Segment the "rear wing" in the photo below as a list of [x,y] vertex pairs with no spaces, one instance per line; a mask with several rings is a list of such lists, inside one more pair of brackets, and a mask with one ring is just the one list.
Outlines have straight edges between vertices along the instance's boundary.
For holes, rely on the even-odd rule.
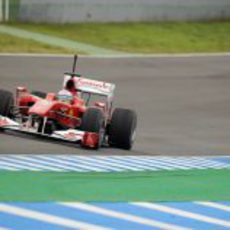
[[82,77],[74,76],[71,74],[67,74],[67,72],[64,76],[63,88],[64,87],[65,87],[68,80],[72,79],[74,82],[76,90],[89,93],[96,94],[109,97],[110,98],[112,98],[114,94],[115,86],[116,85],[111,83],[100,81],[94,80]]

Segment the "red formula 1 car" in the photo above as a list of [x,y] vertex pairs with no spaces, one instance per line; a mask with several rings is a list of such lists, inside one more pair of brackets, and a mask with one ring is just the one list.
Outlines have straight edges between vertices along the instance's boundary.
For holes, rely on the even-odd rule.
[[85,78],[78,74],[74,73],[77,59],[75,55],[72,73],[65,73],[64,78],[63,89],[68,91],[68,95],[61,95],[55,93],[29,92],[27,88],[23,87],[17,87],[16,96],[15,100],[11,92],[4,90],[0,90],[0,128],[4,130],[11,130],[29,133],[62,140],[79,143],[84,147],[97,149],[103,145],[111,146],[126,149],[131,149],[135,138],[137,119],[136,113],[132,110],[119,108],[112,109],[114,95],[115,85],[110,83]]

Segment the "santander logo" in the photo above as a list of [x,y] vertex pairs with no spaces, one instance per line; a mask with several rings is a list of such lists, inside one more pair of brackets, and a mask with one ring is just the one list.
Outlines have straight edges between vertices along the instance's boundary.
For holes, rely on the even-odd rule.
[[110,92],[110,84],[109,84],[105,82],[96,81],[80,78],[75,78],[75,81],[77,85],[77,87],[92,87],[106,92]]

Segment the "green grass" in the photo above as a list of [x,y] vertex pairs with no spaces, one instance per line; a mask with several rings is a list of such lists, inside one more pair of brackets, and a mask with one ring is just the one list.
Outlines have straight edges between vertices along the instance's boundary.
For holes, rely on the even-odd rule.
[[25,53],[68,53],[74,53],[74,51],[58,47],[52,46],[38,42],[31,40],[23,39],[8,35],[0,33],[0,52],[5,52],[16,53],[20,52]]
[[109,202],[134,201],[182,201],[207,200],[211,201],[220,200],[230,200],[230,169],[215,170],[210,169],[208,170],[196,170],[156,171],[136,172],[106,173],[88,173],[66,172],[32,172],[24,171],[18,172],[0,171],[0,201],[25,201],[29,202],[50,201],[80,201],[84,202],[89,201]]
[[230,51],[230,21],[226,21],[224,22],[180,22],[130,23],[107,23],[103,24],[99,23],[88,23],[55,25],[43,24],[11,24],[14,26],[31,31],[39,32],[78,41],[92,44],[98,46],[122,51],[146,53],[168,53],[201,52],[225,52]]

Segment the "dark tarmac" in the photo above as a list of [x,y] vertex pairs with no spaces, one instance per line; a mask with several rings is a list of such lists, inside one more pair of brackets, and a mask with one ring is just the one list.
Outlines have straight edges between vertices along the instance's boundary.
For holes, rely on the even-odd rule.
[[[138,125],[136,141],[132,151],[126,151],[109,148],[103,148],[98,151],[81,149],[80,147],[49,141],[12,133],[0,133],[0,154],[67,154],[136,155],[142,155],[146,154],[157,155],[230,155],[230,56],[222,56],[210,57],[163,57],[141,58],[80,58],[78,64],[78,71],[84,75],[95,79],[114,82],[116,86],[115,104],[120,107],[134,108],[138,115]],[[72,69],[72,58],[56,57],[24,57],[0,56],[0,87],[14,92],[17,86],[26,86],[32,90],[39,90],[49,92],[58,92],[62,85],[63,73]]]

